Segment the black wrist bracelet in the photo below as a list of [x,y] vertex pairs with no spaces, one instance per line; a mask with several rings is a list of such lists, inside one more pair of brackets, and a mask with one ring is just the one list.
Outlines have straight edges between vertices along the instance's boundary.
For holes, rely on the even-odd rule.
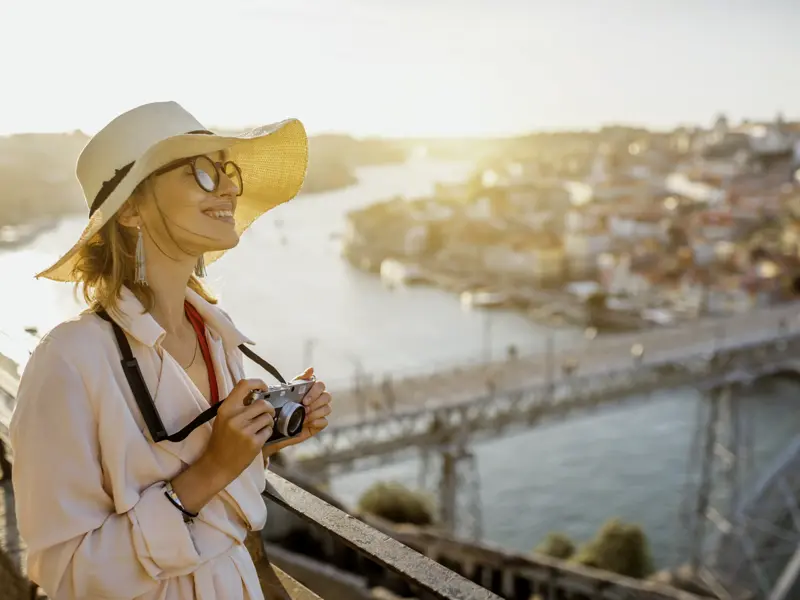
[[168,483],[164,492],[164,493],[167,498],[185,517],[189,519],[193,519],[198,516],[196,513],[192,513],[185,509],[169,483]]

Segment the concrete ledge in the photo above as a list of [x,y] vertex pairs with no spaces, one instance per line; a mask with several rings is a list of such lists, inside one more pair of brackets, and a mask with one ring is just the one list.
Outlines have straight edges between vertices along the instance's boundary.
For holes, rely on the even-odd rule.
[[271,563],[296,579],[303,582],[311,590],[327,600],[371,600],[373,596],[369,588],[365,577],[360,577],[336,568],[326,563],[318,561],[303,555],[289,552],[274,544],[265,544],[264,549]]

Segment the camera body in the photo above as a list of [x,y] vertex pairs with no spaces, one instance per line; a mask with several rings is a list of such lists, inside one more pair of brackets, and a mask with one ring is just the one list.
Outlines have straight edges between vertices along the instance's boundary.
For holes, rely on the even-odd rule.
[[302,403],[303,398],[313,385],[315,380],[297,380],[284,384],[270,385],[266,391],[258,390],[251,393],[248,404],[259,399],[267,400],[275,409],[273,433],[264,445],[267,445],[298,436],[302,431],[305,419],[305,408]]

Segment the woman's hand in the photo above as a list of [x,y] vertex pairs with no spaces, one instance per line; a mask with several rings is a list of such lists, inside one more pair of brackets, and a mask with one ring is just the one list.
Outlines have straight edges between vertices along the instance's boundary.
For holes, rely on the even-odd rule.
[[267,384],[257,379],[246,379],[238,382],[227,398],[223,400],[213,424],[211,437],[205,451],[194,464],[172,479],[172,486],[187,511],[198,514],[202,508],[252,463],[272,433],[275,411],[272,405],[264,400],[258,400],[247,406],[245,400],[253,390],[267,390]]
[[[332,396],[326,389],[324,382],[320,381],[316,381],[303,398],[303,404],[306,409],[306,416],[302,433],[295,438],[297,444],[304,441],[317,434],[328,426],[328,417],[332,411]],[[296,378],[300,380],[310,380],[313,376],[314,372],[313,368],[308,368],[303,374]]]
[[214,420],[212,434],[202,459],[206,463],[212,465],[230,482],[252,463],[272,434],[275,414],[274,406],[262,399],[245,406],[245,401],[254,390],[266,390],[268,386],[262,380],[256,379],[245,379],[238,382],[228,396],[224,399]]
[[[303,442],[316,435],[327,427],[328,423],[327,417],[331,414],[332,395],[326,389],[324,382],[317,380],[306,393],[302,401],[306,411],[304,426],[300,434],[292,438],[272,444],[265,449],[265,457],[274,454],[283,448]],[[313,376],[314,372],[313,368],[308,368],[304,373],[293,380],[310,380]]]

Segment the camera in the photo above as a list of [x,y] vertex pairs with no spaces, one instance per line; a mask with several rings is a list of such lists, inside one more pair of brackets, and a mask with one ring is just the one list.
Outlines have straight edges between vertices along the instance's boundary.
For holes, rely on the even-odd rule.
[[302,403],[302,399],[315,382],[311,380],[300,380],[278,385],[270,385],[267,390],[257,390],[250,394],[248,404],[260,399],[266,400],[275,408],[273,432],[265,444],[266,445],[299,435],[302,431],[305,419],[305,408]]

